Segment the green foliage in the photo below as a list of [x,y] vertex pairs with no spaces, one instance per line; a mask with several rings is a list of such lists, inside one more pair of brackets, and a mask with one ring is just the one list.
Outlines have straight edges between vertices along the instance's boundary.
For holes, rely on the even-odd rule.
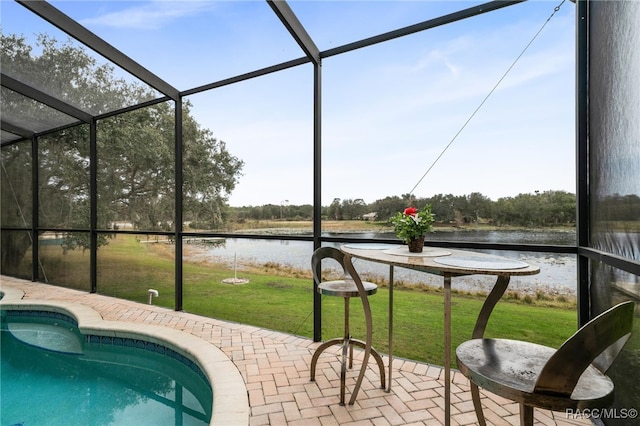
[[369,210],[373,212],[377,212],[378,216],[378,220],[388,221],[391,217],[397,213],[397,212],[402,211],[412,203],[397,196],[389,196],[377,201],[370,206]]
[[593,209],[594,217],[597,221],[606,222],[640,221],[640,196],[635,194],[622,195],[618,194],[612,194],[614,195],[608,196],[596,204],[596,208]]
[[[38,167],[39,227],[58,229],[88,229],[90,225],[90,161],[97,161],[98,229],[113,229],[116,221],[130,223],[135,230],[170,231],[175,228],[175,156],[176,152],[175,123],[176,110],[173,102],[161,102],[97,121],[97,160],[90,156],[89,125],[85,124],[47,134],[37,139],[38,165],[31,161],[31,141],[2,147],[2,226],[30,227],[32,220],[32,167]],[[157,98],[157,93],[148,87],[117,78],[113,66],[98,64],[84,49],[69,42],[61,43],[48,35],[40,35],[35,49],[26,42],[24,36],[2,35],[1,61],[3,68],[13,75],[20,75],[65,97],[72,104],[96,116]],[[183,218],[218,225],[224,221],[228,196],[235,187],[244,163],[228,151],[225,143],[216,139],[209,130],[201,127],[190,114],[190,103],[184,102],[182,110],[183,170]],[[2,239],[2,266],[6,271],[15,269],[31,245],[30,240]],[[44,114],[32,103],[22,102],[19,96],[3,96],[3,103],[27,117]],[[63,244],[66,250],[89,248],[89,237],[68,236]],[[99,246],[107,243],[107,238],[99,238]]]
[[25,142],[2,147],[1,155],[1,177],[0,181],[1,195],[1,220],[3,226],[23,227],[30,226],[32,218],[32,177],[31,170],[32,166],[31,147],[30,142]]
[[434,215],[431,211],[431,205],[427,204],[420,210],[414,207],[409,207],[393,216],[390,220],[394,227],[394,231],[398,237],[406,243],[413,239],[423,236],[432,231],[434,219]]
[[[354,199],[348,199],[342,200],[339,198],[335,198],[329,206],[323,208],[323,217],[330,220],[350,220],[361,219],[363,215],[368,212],[368,207],[362,198]],[[308,213],[312,214],[312,210]]]
[[562,191],[546,191],[542,193],[530,194],[520,194],[515,197],[508,197],[499,199],[496,204],[494,220],[495,224],[506,224],[520,226],[552,226],[565,225],[571,223],[575,223],[576,204],[575,195]]
[[[400,196],[388,196],[369,204],[360,199],[345,199],[335,198],[330,205],[322,207],[322,218],[326,220],[361,220],[364,214],[373,212],[377,213],[377,220],[387,224],[391,218],[408,206],[430,204],[438,223],[459,225],[470,224],[492,224],[498,226],[536,227],[571,226],[575,224],[576,195],[562,191],[546,191],[541,193],[531,194],[520,194],[514,197],[505,197],[494,201],[479,193],[475,192],[468,195],[437,194],[431,197],[420,198],[410,194]],[[280,218],[284,220],[313,220],[313,209],[311,205],[288,205],[283,209],[278,205],[232,207],[227,211],[235,219],[272,220]],[[608,209],[602,209],[605,220],[622,217],[638,221],[637,213],[640,209],[640,197],[629,196],[600,203]]]
[[[70,250],[74,250],[78,248],[84,252],[91,247],[91,243],[89,234],[85,232],[70,232],[66,233],[60,245],[62,248],[65,254]],[[111,235],[105,234],[99,234],[97,237],[97,246],[100,247],[108,244],[108,240],[111,240]]]

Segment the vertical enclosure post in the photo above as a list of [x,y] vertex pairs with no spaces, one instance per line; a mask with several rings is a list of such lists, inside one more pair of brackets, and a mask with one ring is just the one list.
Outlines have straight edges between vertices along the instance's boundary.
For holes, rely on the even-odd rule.
[[[588,149],[588,32],[587,1],[579,0],[576,5],[576,132],[576,186],[577,190],[576,197],[576,213],[577,247],[589,247],[590,220],[589,202]],[[589,319],[589,259],[585,256],[580,255],[578,249],[577,265],[578,326],[583,326]]]
[[175,269],[175,310],[179,311],[183,310],[183,273],[182,258],[183,244],[182,237],[183,215],[183,202],[182,204],[183,195],[182,191],[183,185],[183,148],[182,125],[183,116],[182,101],[182,96],[175,101],[175,166],[175,214],[174,235],[175,259],[174,257]]
[[32,253],[32,281],[35,282],[39,280],[39,246],[38,242],[39,214],[39,204],[38,189],[39,169],[38,165],[39,161],[38,154],[38,142],[36,137],[32,135],[31,142],[31,155],[32,161],[31,168],[32,180],[31,184],[32,192],[32,212],[31,231]]
[[97,217],[98,208],[97,203],[97,161],[98,163],[97,154],[97,123],[96,119],[92,119],[90,123],[89,158],[89,175],[90,183],[89,187],[90,201],[90,289],[91,293],[97,293],[97,252],[98,248],[97,227],[98,222]]
[[[321,89],[322,71],[321,62],[314,65],[314,172],[313,178],[314,188],[313,221],[313,247],[314,251],[321,246],[321,214],[322,210],[321,177],[321,157],[322,153],[321,146]],[[316,342],[322,340],[321,323],[321,296],[317,290],[317,285],[314,279],[313,290],[313,305],[314,319],[313,323],[314,327],[313,338]]]

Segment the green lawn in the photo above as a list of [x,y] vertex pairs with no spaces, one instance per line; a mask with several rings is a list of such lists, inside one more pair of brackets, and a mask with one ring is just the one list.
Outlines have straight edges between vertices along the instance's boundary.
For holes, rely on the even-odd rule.
[[[192,313],[271,329],[306,337],[313,336],[313,285],[310,275],[269,271],[242,272],[241,276],[250,280],[248,284],[238,285],[224,284],[221,280],[234,276],[233,271],[223,265],[196,263],[185,263],[183,269],[184,310]],[[154,300],[155,304],[174,308],[174,270],[173,247],[169,245],[138,243],[134,236],[118,235],[109,245],[98,249],[98,293],[146,303],[148,288],[159,290],[160,297]],[[394,293],[394,356],[443,365],[443,297],[441,291],[418,289],[396,289]],[[532,305],[512,300],[503,300],[497,305],[488,325],[486,335],[522,339],[556,347],[575,331],[577,322],[575,309]],[[86,266],[89,256],[76,251],[63,255],[59,246],[50,246],[41,256],[51,283],[86,290]],[[470,336],[483,299],[475,295],[454,293],[452,300],[452,342],[453,348]],[[384,353],[388,352],[388,289],[380,288],[377,294],[370,297],[374,323],[374,347]],[[343,332],[343,299],[334,297],[323,297],[323,339],[341,336]],[[352,336],[357,337],[363,336],[364,323],[360,301],[353,299],[352,304]]]

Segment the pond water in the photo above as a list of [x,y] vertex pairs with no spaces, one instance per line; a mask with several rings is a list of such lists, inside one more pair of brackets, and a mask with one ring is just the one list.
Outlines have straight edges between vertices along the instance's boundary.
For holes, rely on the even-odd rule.
[[[227,238],[223,245],[213,246],[184,244],[184,257],[186,261],[200,261],[222,262],[231,266],[236,265],[238,277],[241,277],[243,268],[251,264],[263,265],[267,263],[274,263],[299,269],[310,269],[310,260],[313,249],[312,242],[276,240],[255,240]],[[539,266],[541,270],[540,274],[523,277],[512,277],[509,289],[533,294],[538,291],[546,293],[576,295],[576,256],[571,254],[503,251],[493,250],[476,250],[485,253],[507,257]],[[575,245],[575,232],[507,231],[464,231],[462,232],[436,232],[428,235],[430,241],[462,241],[562,245]],[[442,277],[396,267],[394,276],[396,282],[404,282],[410,284],[422,284],[437,287],[442,287]],[[473,291],[486,291],[495,283],[495,277],[475,275],[453,279],[454,289]],[[355,266],[363,277],[388,278],[389,267],[384,265],[358,260]],[[324,236],[339,237],[385,238],[393,235],[355,234],[342,234],[328,233]],[[331,244],[337,248],[340,243]]]

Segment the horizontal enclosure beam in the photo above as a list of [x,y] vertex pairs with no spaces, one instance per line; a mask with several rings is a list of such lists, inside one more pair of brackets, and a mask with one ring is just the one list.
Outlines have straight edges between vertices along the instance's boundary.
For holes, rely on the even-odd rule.
[[592,260],[600,262],[632,274],[640,276],[640,261],[638,261],[627,258],[621,256],[608,253],[588,247],[578,247],[578,255],[584,256]]
[[255,78],[301,65],[306,64],[311,62],[309,58],[305,57],[297,59],[271,66],[247,73],[201,86],[181,92],[180,95],[184,97],[199,93],[216,88]]
[[316,64],[320,64],[320,53],[318,48],[285,0],[267,0],[268,3],[284,25],[308,57]]
[[515,0],[511,1],[493,1],[469,8],[456,12],[409,26],[351,43],[321,52],[320,56],[323,58],[333,56],[394,39],[440,26],[458,21],[506,7],[526,1],[527,0]]
[[14,134],[23,138],[28,138],[28,139],[32,138],[35,134],[34,132],[12,124],[2,119],[0,122],[0,128],[5,131]]
[[3,73],[0,76],[1,85],[28,98],[35,100],[52,108],[77,119],[89,123],[92,119],[92,115],[74,106],[46,93]]

